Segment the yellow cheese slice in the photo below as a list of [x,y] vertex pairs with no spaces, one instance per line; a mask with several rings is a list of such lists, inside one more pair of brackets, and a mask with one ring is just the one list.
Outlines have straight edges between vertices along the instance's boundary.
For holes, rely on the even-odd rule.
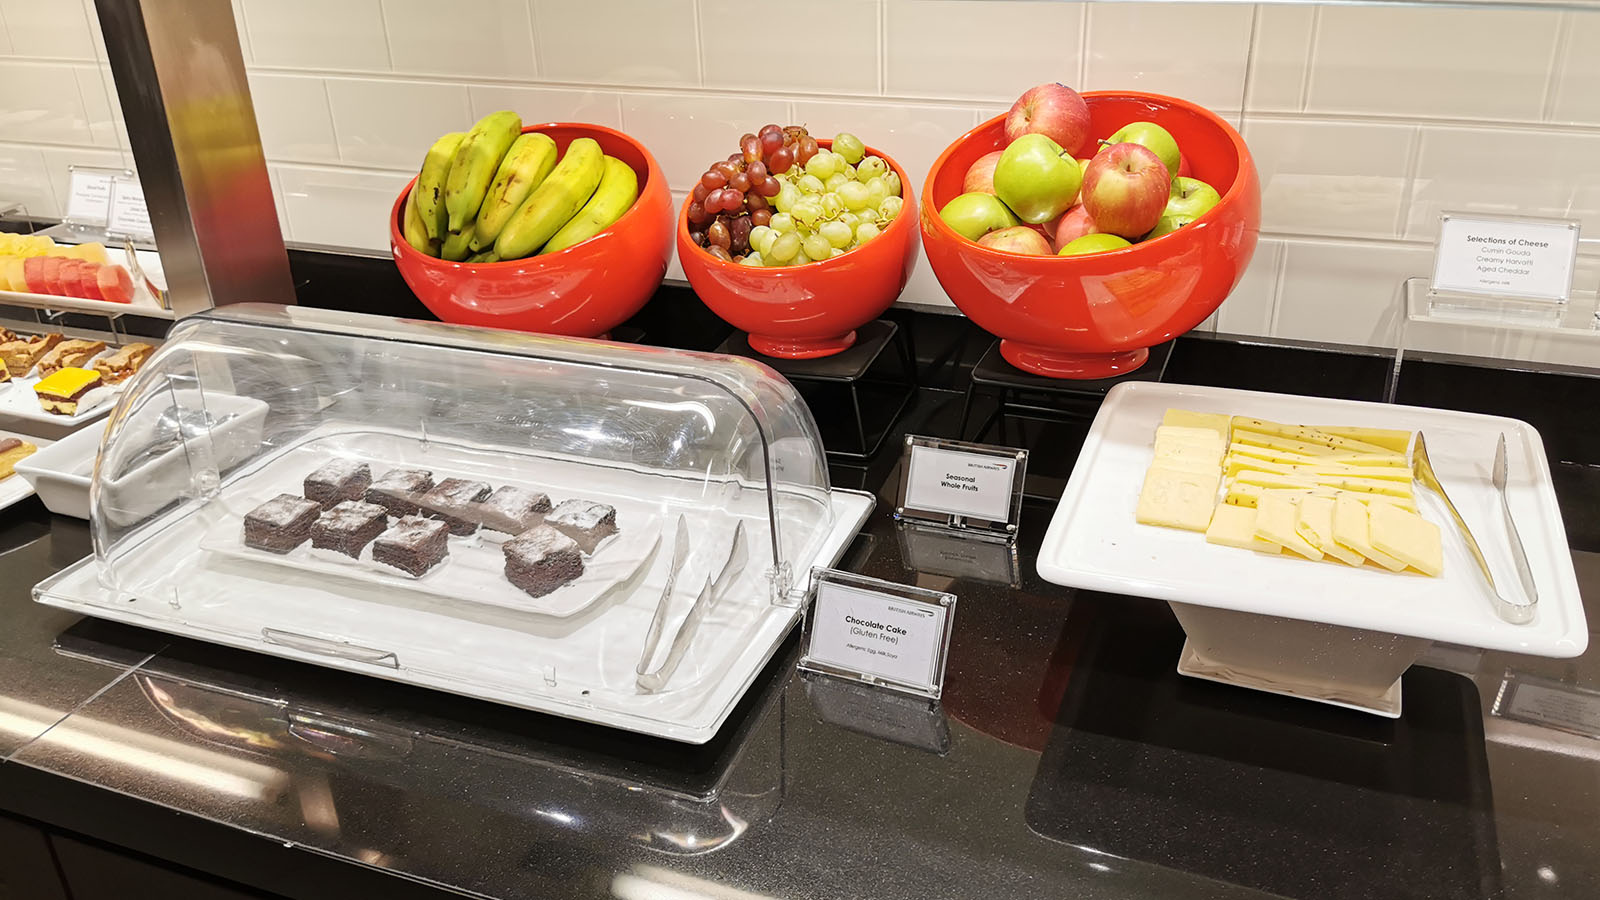
[[1439,527],[1417,514],[1399,509],[1393,505],[1380,503],[1368,506],[1370,539],[1374,548],[1404,562],[1412,568],[1431,576],[1441,575],[1443,568],[1442,544]]
[[1205,531],[1212,517],[1220,475],[1216,472],[1204,473],[1169,469],[1155,464],[1148,470],[1137,506],[1136,519],[1139,523],[1199,531]]
[[1287,464],[1247,456],[1231,454],[1224,459],[1224,475],[1234,476],[1243,471],[1254,471],[1309,478],[1314,480],[1326,476],[1374,479],[1409,484],[1412,479],[1411,470],[1401,468],[1352,466],[1333,463],[1315,464]]
[[1308,559],[1319,560],[1324,556],[1321,551],[1304,540],[1297,532],[1298,514],[1297,502],[1300,498],[1277,494],[1266,494],[1259,499],[1256,511],[1255,535],[1277,544]]
[[1236,481],[1227,486],[1224,503],[1234,505],[1256,507],[1258,497],[1265,493],[1279,492],[1297,496],[1314,495],[1335,497],[1348,495],[1361,504],[1389,503],[1406,510],[1416,511],[1415,499],[1373,494],[1347,492],[1324,486],[1307,486],[1284,488],[1271,488]]
[[1329,457],[1339,455],[1341,451],[1336,451],[1323,446],[1285,437],[1244,430],[1235,430],[1232,435],[1232,442],[1242,444],[1318,457]]
[[1413,432],[1402,430],[1341,426],[1309,426],[1316,430],[1348,439],[1363,442],[1404,454],[1409,448]]
[[1332,449],[1381,454],[1392,451],[1385,447],[1359,440],[1344,437],[1304,426],[1289,425],[1251,418],[1235,416],[1231,422],[1234,433],[1249,431],[1289,438]]
[[1155,450],[1155,457],[1157,464],[1167,461],[1179,461],[1201,463],[1206,465],[1220,473],[1222,450],[1221,446],[1175,443],[1157,443]]
[[1334,520],[1335,498],[1318,496],[1308,496],[1300,499],[1298,509],[1297,533],[1326,556],[1340,561],[1348,565],[1358,567],[1364,564],[1364,558],[1356,552],[1338,544],[1334,536]]
[[1226,437],[1211,428],[1183,426],[1168,424],[1164,424],[1156,428],[1155,436],[1158,441],[1164,438],[1199,441],[1225,448],[1227,442]]
[[1228,456],[1247,457],[1271,462],[1287,464],[1309,464],[1324,461],[1329,457],[1304,454],[1236,442],[1230,444],[1227,449]]
[[1250,507],[1223,505],[1216,508],[1211,522],[1206,531],[1206,540],[1210,543],[1273,554],[1281,553],[1280,545],[1255,536],[1256,510]]
[[1163,415],[1162,426],[1174,426],[1211,430],[1226,441],[1228,435],[1231,415],[1218,413],[1200,413],[1170,407]]
[[1401,571],[1406,567],[1405,563],[1376,549],[1371,544],[1368,506],[1349,494],[1341,494],[1336,500],[1334,514],[1334,539],[1340,544],[1353,550],[1379,566],[1397,572]]

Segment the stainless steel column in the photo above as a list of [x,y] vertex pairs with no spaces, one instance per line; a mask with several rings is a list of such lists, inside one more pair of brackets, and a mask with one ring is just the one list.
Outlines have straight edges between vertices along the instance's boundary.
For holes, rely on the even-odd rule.
[[228,303],[254,301],[294,304],[294,291],[248,87],[230,0],[95,0],[106,47],[175,311],[185,315]]

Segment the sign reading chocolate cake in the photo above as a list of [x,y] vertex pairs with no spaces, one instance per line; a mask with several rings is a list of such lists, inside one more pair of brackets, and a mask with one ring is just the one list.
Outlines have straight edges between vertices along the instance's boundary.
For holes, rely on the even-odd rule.
[[571,538],[549,525],[540,525],[504,544],[505,574],[510,583],[533,597],[545,596],[582,575],[584,568],[578,544]]
[[303,489],[305,497],[320,504],[323,509],[330,509],[339,503],[348,500],[360,500],[371,482],[370,466],[366,463],[346,458],[338,458],[328,462],[304,479]]
[[551,510],[551,502],[547,494],[505,484],[497,489],[479,506],[479,520],[485,530],[511,535],[519,535],[540,523],[544,515]]
[[448,553],[448,528],[444,522],[419,516],[407,516],[399,519],[373,541],[372,559],[376,562],[398,569],[414,576],[421,576],[444,560]]
[[322,511],[318,503],[290,494],[283,493],[257,507],[244,517],[244,542],[248,546],[274,553],[285,554],[306,541],[311,535],[311,530]]
[[363,498],[367,502],[383,506],[391,515],[399,517],[419,514],[419,498],[433,487],[433,474],[425,469],[397,468],[388,471],[368,487]]
[[585,500],[574,499],[565,501],[555,507],[545,518],[545,522],[574,540],[585,555],[592,555],[599,543],[619,530],[616,524],[616,512],[613,506]]
[[311,527],[312,548],[331,550],[358,559],[364,547],[386,529],[387,515],[384,507],[358,500],[345,500],[324,513]]
[[490,495],[490,486],[483,482],[457,478],[446,478],[419,499],[422,515],[445,522],[452,534],[466,536],[474,534],[478,528],[476,506]]

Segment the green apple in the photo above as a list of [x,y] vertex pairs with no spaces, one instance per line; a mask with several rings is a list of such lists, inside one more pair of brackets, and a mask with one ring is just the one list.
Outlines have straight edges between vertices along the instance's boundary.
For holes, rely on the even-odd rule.
[[1019,225],[1019,220],[995,195],[983,192],[969,192],[956,196],[940,210],[939,217],[966,239],[975,241],[988,232]]
[[1167,130],[1152,122],[1140,121],[1128,124],[1111,136],[1104,144],[1133,143],[1139,144],[1155,152],[1168,169],[1170,176],[1176,177],[1182,157],[1177,142]]
[[1075,202],[1082,183],[1083,169],[1073,157],[1051,138],[1039,133],[1028,133],[1018,138],[1005,149],[996,166],[993,180],[996,195],[1025,223],[1042,224],[1059,216]]
[[1142,240],[1152,240],[1173,232],[1193,222],[1195,218],[1191,216],[1166,214],[1159,219],[1156,226]]
[[1130,242],[1117,235],[1102,233],[1094,233],[1081,236],[1066,244],[1059,252],[1058,256],[1069,256],[1089,254],[1121,249],[1132,246]]
[[1170,217],[1186,217],[1190,220],[1197,218],[1219,203],[1221,198],[1218,192],[1208,184],[1195,178],[1180,176],[1174,179],[1169,199],[1162,215]]

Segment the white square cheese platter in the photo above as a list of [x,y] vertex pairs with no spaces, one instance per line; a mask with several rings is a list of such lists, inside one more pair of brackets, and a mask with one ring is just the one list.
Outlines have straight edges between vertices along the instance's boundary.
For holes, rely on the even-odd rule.
[[[1095,419],[1043,541],[1038,570],[1045,580],[1071,587],[1162,599],[1180,608],[1201,607],[1403,637],[1553,657],[1579,656],[1587,646],[1587,628],[1563,523],[1541,437],[1532,426],[1517,420],[1449,410],[1144,382],[1119,385],[1109,392]],[[1265,554],[1208,543],[1202,533],[1140,524],[1134,514],[1154,455],[1153,440],[1168,408],[1309,425],[1398,429],[1424,432],[1436,474],[1480,544],[1502,596],[1521,597],[1522,591],[1491,470],[1498,438],[1505,434],[1509,469],[1507,498],[1529,561],[1538,596],[1537,612],[1528,624],[1511,624],[1497,617],[1491,591],[1438,495],[1415,484],[1417,511],[1440,528],[1445,568],[1438,577]]]

